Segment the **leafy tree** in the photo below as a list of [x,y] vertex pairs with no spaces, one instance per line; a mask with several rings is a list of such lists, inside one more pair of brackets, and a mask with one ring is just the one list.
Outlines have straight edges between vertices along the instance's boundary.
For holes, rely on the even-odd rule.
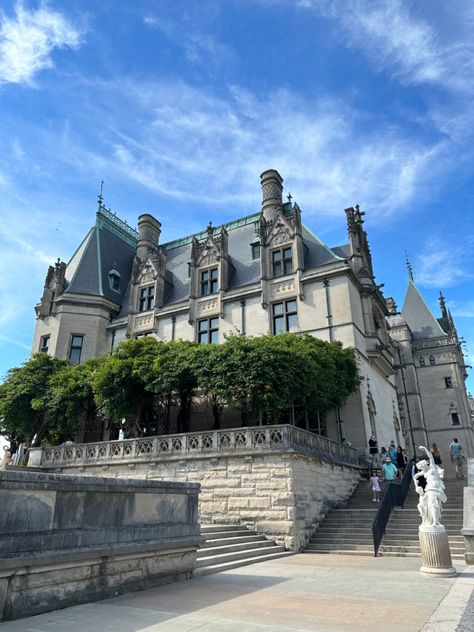
[[104,360],[103,358],[94,358],[81,365],[66,366],[63,370],[51,377],[49,385],[50,397],[47,405],[48,413],[55,422],[56,429],[53,438],[57,444],[67,440],[73,440],[81,430],[85,441],[101,440],[101,432],[102,426],[94,395],[92,383],[94,374]]
[[37,353],[21,366],[8,371],[5,381],[0,386],[0,418],[2,418],[2,427],[5,433],[13,443],[25,442],[31,445],[37,445],[42,441],[54,441],[61,431],[54,418],[49,413],[48,407],[50,396],[50,381],[54,376],[62,373],[67,366],[66,362],[52,357],[45,353]]
[[206,346],[194,342],[178,340],[162,343],[161,353],[154,359],[151,382],[148,387],[155,395],[162,399],[166,398],[168,402],[173,402],[179,406],[177,418],[177,426],[178,432],[188,432],[193,399],[198,385],[197,376],[197,369],[201,361],[207,352]]
[[137,339],[130,339],[118,345],[112,355],[105,357],[92,374],[92,382],[95,399],[101,414],[108,417],[114,422],[118,424],[125,418],[127,427],[133,436],[142,436],[145,427],[156,424],[157,418],[157,402],[154,394],[149,387],[152,377],[153,362],[162,351],[163,344],[152,337],[141,337]]

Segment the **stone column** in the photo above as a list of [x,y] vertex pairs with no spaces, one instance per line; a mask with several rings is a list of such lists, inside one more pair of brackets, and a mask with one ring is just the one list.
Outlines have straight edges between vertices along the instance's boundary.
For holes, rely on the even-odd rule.
[[452,564],[447,534],[444,526],[429,526],[419,525],[419,537],[422,561],[421,572],[432,575],[448,577],[455,576],[457,573]]

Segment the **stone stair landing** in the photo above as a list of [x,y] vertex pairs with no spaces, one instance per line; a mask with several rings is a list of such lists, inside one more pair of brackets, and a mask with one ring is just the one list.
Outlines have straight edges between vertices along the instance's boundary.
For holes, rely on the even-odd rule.
[[201,525],[201,532],[207,540],[198,551],[195,576],[209,574],[231,569],[242,566],[286,556],[292,555],[293,551],[287,551],[281,546],[250,529],[239,525],[213,525]]

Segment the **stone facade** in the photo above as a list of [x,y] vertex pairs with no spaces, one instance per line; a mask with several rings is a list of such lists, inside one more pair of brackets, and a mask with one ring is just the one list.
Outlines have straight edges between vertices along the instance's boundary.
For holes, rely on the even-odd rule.
[[4,471],[0,476],[0,620],[8,620],[159,585],[192,577],[195,565],[197,547],[203,542],[197,518],[199,485],[164,482],[73,476],[38,472]]
[[201,483],[199,506],[200,522],[205,523],[246,524],[295,552],[302,549],[330,507],[340,504],[349,497],[361,478],[354,450],[290,426],[273,426],[265,428],[238,429],[208,433],[194,433],[155,438],[30,450],[30,465],[71,473],[104,476]]
[[[473,424],[464,384],[465,369],[451,317],[443,312],[443,328],[428,312],[398,316],[376,282],[362,211],[357,206],[346,209],[348,243],[328,248],[302,224],[301,209],[290,199],[283,202],[283,180],[276,170],[265,171],[261,176],[262,206],[259,212],[215,228],[210,224],[205,231],[161,244],[161,223],[148,213],[138,217],[138,233],[106,208],[101,197],[95,223],[67,265],[60,261],[49,269],[40,303],[36,306],[37,322],[32,351],[42,350],[75,363],[112,350],[122,339],[150,334],[161,340],[177,339],[222,342],[229,333],[256,336],[279,331],[274,310],[284,310],[283,329],[307,333],[326,341],[337,340],[355,349],[361,378],[360,390],[351,396],[342,409],[331,411],[326,420],[306,419],[306,429],[322,433],[339,442],[344,438],[364,452],[370,435],[375,434],[381,447],[393,440],[402,445],[436,442],[443,445],[452,429],[453,412],[458,414],[460,439],[468,453],[474,453]],[[436,370],[420,370],[419,349],[426,341],[437,349],[425,351],[438,359]],[[200,409],[192,422],[192,428],[210,427],[211,412]],[[453,386],[448,394],[437,391],[450,376]],[[237,423],[229,410],[223,424],[230,428]],[[424,318],[433,326],[426,336]],[[442,337],[442,350],[432,336]],[[445,346],[447,336],[454,340]]]

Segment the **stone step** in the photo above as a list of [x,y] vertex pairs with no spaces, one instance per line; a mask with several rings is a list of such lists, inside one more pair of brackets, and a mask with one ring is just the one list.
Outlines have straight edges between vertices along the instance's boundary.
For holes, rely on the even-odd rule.
[[335,545],[325,544],[310,544],[305,550],[305,552],[317,551],[321,552],[325,552],[350,551],[357,552],[368,551],[373,553],[373,543],[369,544],[359,544],[343,543]]
[[278,551],[280,552],[268,553],[266,554],[234,561],[224,562],[196,568],[193,576],[201,576],[210,574],[229,570],[246,565],[268,561],[288,556],[294,555],[293,551]]
[[231,531],[231,537],[223,538],[218,538],[214,539],[214,535],[212,535],[213,540],[207,538],[204,547],[206,548],[217,547],[241,543],[248,543],[261,541],[266,539],[262,536],[257,534],[234,536]]
[[[383,546],[406,546],[404,545],[413,546],[419,546],[419,542],[418,538],[391,538],[386,535],[383,539]],[[450,548],[464,548],[464,543],[463,538],[457,539],[448,538]]]
[[223,532],[218,531],[214,532],[210,532],[206,533],[201,531],[204,536],[208,539],[212,540],[225,539],[231,537],[242,537],[250,535],[257,535],[252,531],[241,527],[238,529],[225,531]]
[[240,525],[236,524],[206,524],[201,526],[201,533],[204,534],[216,532],[220,532],[236,530],[241,530],[244,528]]
[[283,546],[274,545],[270,548],[264,547],[249,549],[216,555],[211,555],[204,557],[198,558],[196,562],[196,568],[230,562],[246,560],[250,558],[255,558],[269,554],[282,553],[286,552]]
[[330,545],[336,548],[341,548],[346,544],[354,547],[357,545],[373,545],[373,537],[359,538],[317,538],[311,538],[309,541],[308,546]]
[[305,549],[304,553],[317,554],[333,554],[346,555],[369,556],[374,556],[374,552],[373,547],[370,551],[368,550],[364,551],[356,550],[336,550],[338,549],[330,550],[308,549]]
[[275,546],[274,542],[270,540],[266,540],[264,537],[260,537],[260,539],[256,541],[237,543],[227,543],[223,545],[208,547],[206,542],[203,548],[199,549],[197,557],[198,560],[212,556],[212,557],[227,553],[242,551],[252,551],[261,548],[266,548]]

